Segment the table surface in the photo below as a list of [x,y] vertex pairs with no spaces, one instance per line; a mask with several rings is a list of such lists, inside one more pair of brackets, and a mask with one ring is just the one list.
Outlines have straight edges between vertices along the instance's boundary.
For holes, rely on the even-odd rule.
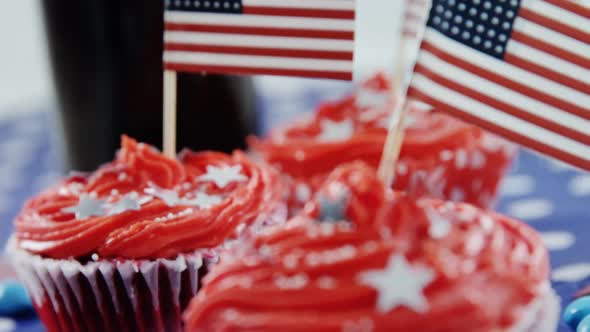
[[[590,189],[590,174],[581,172],[562,164],[523,150],[503,183],[501,198],[498,205],[498,211],[528,222],[541,232],[550,252],[553,270],[553,284],[565,304],[572,299],[573,294],[590,280],[590,260],[586,260],[590,247],[590,241],[585,240],[590,234]],[[40,109],[38,112],[27,112],[0,120],[0,245],[5,242],[12,229],[12,220],[24,200],[57,180],[60,166],[54,113]],[[337,84],[318,85],[311,88],[265,90],[263,81],[260,91],[277,91],[261,98],[263,119],[262,128],[267,129],[278,123],[300,114],[302,110],[311,110],[319,100],[342,95],[344,87]],[[18,319],[0,318],[0,332],[14,331],[43,331],[42,326],[34,316]],[[560,326],[559,332],[570,331],[564,326]],[[4,272],[0,261],[0,279]]]

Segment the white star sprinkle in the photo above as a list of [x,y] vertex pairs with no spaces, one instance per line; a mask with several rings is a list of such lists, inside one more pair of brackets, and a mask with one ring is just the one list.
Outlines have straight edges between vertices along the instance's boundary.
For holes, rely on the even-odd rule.
[[414,127],[418,122],[418,120],[413,116],[411,114],[407,114],[404,120],[404,124],[405,128]]
[[322,131],[317,138],[321,141],[326,142],[341,141],[346,140],[352,137],[354,132],[354,127],[353,122],[349,119],[339,122],[328,120],[322,120],[321,125]]
[[375,330],[373,320],[367,317],[363,317],[356,321],[354,320],[345,320],[342,326],[342,332],[371,332]]
[[386,116],[388,117],[384,117],[377,121],[376,126],[379,128],[387,129],[388,131],[391,125],[391,116]]
[[428,303],[423,294],[424,289],[434,280],[436,274],[432,270],[422,267],[414,266],[410,266],[404,256],[395,254],[390,257],[387,266],[384,270],[372,270],[360,273],[358,277],[360,283],[376,289],[378,294],[377,305],[377,311],[383,315],[400,306],[405,306],[417,312],[423,312],[428,310]]
[[218,204],[223,200],[220,196],[213,195],[209,195],[205,193],[200,192],[196,194],[196,198],[192,199],[185,199],[184,202],[190,205],[192,205],[202,209],[206,209]]
[[63,212],[74,213],[77,219],[85,219],[94,216],[105,216],[105,209],[106,205],[104,200],[94,198],[87,195],[81,195],[79,201],[76,205],[66,208],[62,209]]
[[389,114],[389,112],[384,112],[383,110],[373,109],[368,109],[359,114],[359,120],[363,122],[367,122],[375,120],[381,117],[385,114]]
[[378,108],[385,107],[389,97],[389,93],[386,91],[377,91],[369,89],[361,89],[356,96],[356,103],[357,107],[362,108]]
[[202,181],[212,181],[221,189],[225,188],[229,184],[233,182],[238,182],[247,181],[248,177],[242,174],[241,175],[242,166],[240,165],[230,166],[224,165],[220,167],[209,165],[207,168],[207,173],[198,177],[197,180]]
[[176,191],[165,189],[160,188],[152,184],[149,185],[152,187],[144,189],[145,193],[146,193],[162,200],[166,205],[170,206],[174,206],[182,204],[182,199],[178,195]]
[[[411,115],[412,114],[407,114],[404,119],[404,129],[412,128],[417,127],[418,123],[418,121],[416,117]],[[375,125],[379,128],[383,128],[389,130],[389,129],[391,125],[391,116],[387,116],[380,119]]]
[[[171,207],[180,205],[189,206],[195,206],[204,209],[208,208],[214,205],[218,204],[222,201],[222,197],[215,195],[209,195],[205,193],[201,192],[196,192],[196,197],[192,199],[184,198],[179,197],[179,195],[176,191],[159,188],[151,184],[150,188],[145,189],[145,193],[149,194],[162,200],[167,205]],[[138,202],[141,204],[144,202],[140,201]]]
[[430,223],[429,232],[430,237],[434,239],[440,239],[446,237],[449,233],[451,229],[451,223],[448,219],[443,217],[439,212],[430,208],[425,209],[425,213]]
[[141,203],[138,196],[140,196],[135,192],[131,192],[123,197],[118,201],[112,204],[111,205],[109,211],[109,215],[113,215],[123,213],[129,211],[138,211],[141,207]]
[[296,199],[300,202],[306,202],[310,200],[312,195],[311,188],[307,185],[303,183],[301,183],[296,186],[295,191],[295,195]]

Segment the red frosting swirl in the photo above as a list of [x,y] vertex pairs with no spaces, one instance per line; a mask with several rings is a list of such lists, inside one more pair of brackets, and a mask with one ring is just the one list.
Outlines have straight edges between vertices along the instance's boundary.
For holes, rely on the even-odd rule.
[[[482,211],[470,205],[429,199],[416,199],[383,191],[372,170],[356,165],[342,168],[334,172],[323,191],[329,193],[331,186],[345,184],[351,194],[346,210],[349,223],[321,223],[302,218],[293,219],[287,228],[275,229],[257,238],[248,250],[239,257],[222,257],[221,263],[206,277],[204,287],[185,313],[187,331],[398,331],[454,332],[459,331],[486,332],[509,328],[523,317],[524,309],[540,294],[549,274],[548,256],[539,236],[528,226],[500,215]],[[378,290],[359,281],[359,275],[368,271],[384,270],[393,254],[405,258],[410,266],[428,269],[434,277],[422,288],[427,307],[422,311],[403,305],[378,311]],[[451,223],[447,233],[433,233],[433,222],[439,217]],[[305,210],[312,216],[317,214],[317,203],[310,203]],[[390,287],[396,287],[399,280],[391,280]]]
[[[188,151],[183,153],[180,160],[169,159],[153,148],[123,136],[122,147],[114,161],[103,166],[92,174],[71,176],[54,188],[40,194],[27,202],[15,222],[17,240],[20,247],[30,252],[54,258],[82,257],[97,254],[101,257],[148,258],[168,258],[180,253],[202,248],[211,248],[236,235],[242,224],[249,225],[261,217],[268,216],[280,204],[281,190],[275,173],[250,161],[243,153],[237,152],[232,155],[212,152],[195,153]],[[134,195],[140,208],[100,213],[79,219],[69,209],[80,203],[83,196],[104,201],[106,209],[130,195]],[[210,166],[239,168],[240,179],[230,182],[221,188],[215,182],[202,178]],[[199,193],[217,197],[213,203],[205,206],[189,203]],[[184,201],[169,203],[159,197],[158,192],[167,192]]]
[[[377,168],[381,156],[393,103],[390,93],[391,85],[384,75],[376,75],[353,94],[337,101],[321,104],[311,119],[273,131],[267,139],[250,138],[249,143],[251,149],[263,158],[294,178],[298,182],[310,185],[312,192],[324,181],[328,173],[339,165],[359,159]],[[509,164],[514,150],[502,140],[478,128],[455,119],[435,110],[425,111],[423,106],[414,103],[408,114],[408,122],[396,174],[395,189],[409,190],[416,194],[440,198],[451,198],[454,188],[462,189],[462,201],[486,207],[492,202],[499,180]],[[326,121],[338,122],[349,121],[352,126],[352,135],[339,140],[321,140],[322,127]],[[381,104],[371,105],[359,104],[363,93],[381,95]],[[470,161],[481,164],[473,168],[464,164]],[[482,182],[472,187],[472,179],[477,179]],[[433,179],[422,179],[429,175]],[[481,196],[485,190],[486,197]]]

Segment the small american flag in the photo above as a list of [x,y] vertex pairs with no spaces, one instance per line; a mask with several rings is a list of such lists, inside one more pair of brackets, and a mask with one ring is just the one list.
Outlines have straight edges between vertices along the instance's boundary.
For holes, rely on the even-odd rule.
[[541,152],[555,157],[590,171],[590,8],[582,3],[568,0],[434,0],[430,12],[408,95]]
[[295,76],[352,80],[353,66],[355,15],[355,0],[167,0],[165,4],[164,63],[165,69],[184,72],[203,72],[237,74],[253,74]]

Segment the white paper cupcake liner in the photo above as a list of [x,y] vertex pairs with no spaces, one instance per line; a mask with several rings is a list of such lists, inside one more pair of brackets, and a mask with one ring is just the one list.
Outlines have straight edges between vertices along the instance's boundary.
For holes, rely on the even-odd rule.
[[548,283],[542,286],[542,295],[530,305],[522,319],[514,326],[506,332],[556,332],[560,315],[560,298],[550,286]]
[[216,263],[220,252],[237,244],[240,238],[253,236],[266,227],[285,223],[287,216],[286,204],[277,203],[270,214],[260,215],[254,222],[237,227],[236,240],[231,240],[211,250],[199,250],[192,253],[178,255],[175,259],[138,260],[130,259],[113,259],[94,261],[83,263],[73,259],[61,260],[41,257],[17,248],[15,239],[11,239],[6,249],[19,277],[23,281],[48,332],[58,331],[181,331],[181,314],[198,290],[201,277],[207,272],[209,266]]
[[83,264],[73,259],[59,260],[38,256],[16,248],[12,240],[7,251],[20,279],[24,282],[36,308],[48,331],[181,331],[181,313],[199,288],[200,278],[211,261],[216,261],[215,256],[203,251],[180,255],[173,259],[139,260],[128,260],[124,259],[92,261]]

